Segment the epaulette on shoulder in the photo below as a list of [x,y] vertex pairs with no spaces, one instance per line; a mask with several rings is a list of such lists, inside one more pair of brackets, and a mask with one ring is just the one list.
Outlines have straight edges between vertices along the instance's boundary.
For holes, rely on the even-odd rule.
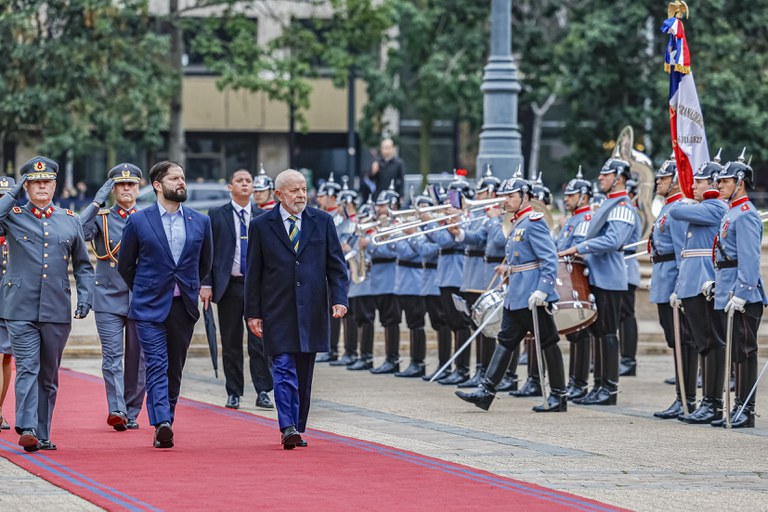
[[533,212],[529,214],[529,219],[532,221],[538,221],[544,218],[544,214],[540,212]]
[[72,210],[68,209],[64,210],[66,211],[67,215],[75,217],[74,216],[74,212]]
[[18,214],[22,213],[22,209],[20,207],[16,206],[14,206],[12,210],[14,212],[12,213]]
[[110,213],[110,209],[108,208],[103,208],[98,211],[97,215],[107,215]]

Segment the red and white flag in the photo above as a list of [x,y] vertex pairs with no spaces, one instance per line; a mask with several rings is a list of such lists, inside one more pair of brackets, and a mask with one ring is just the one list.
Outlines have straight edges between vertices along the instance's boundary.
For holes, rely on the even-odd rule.
[[670,35],[665,54],[665,70],[670,73],[669,103],[671,140],[677,166],[679,181],[682,191],[686,197],[692,198],[693,172],[710,160],[703,117],[690,64],[690,53],[682,22],[676,16],[665,20],[661,31]]

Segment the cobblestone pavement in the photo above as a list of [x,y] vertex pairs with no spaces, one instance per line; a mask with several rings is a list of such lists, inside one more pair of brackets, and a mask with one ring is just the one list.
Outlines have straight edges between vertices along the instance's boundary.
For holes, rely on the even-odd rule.
[[[365,372],[352,372],[322,364],[317,364],[310,427],[393,446],[635,510],[768,510],[768,419],[759,416],[756,429],[728,430],[653,419],[652,412],[666,408],[674,397],[674,388],[662,381],[674,373],[670,356],[645,355],[639,358],[638,377],[622,379],[618,407],[571,407],[566,414],[535,414],[529,409],[540,400],[500,396],[488,413],[454,398],[455,388],[387,376],[375,376]],[[0,459],[0,510],[95,510],[92,506]],[[182,393],[186,397],[223,406],[226,398],[223,379],[214,379],[209,358],[190,358],[185,371]],[[63,366],[98,375],[101,361],[94,359],[65,359]],[[276,419],[276,412],[255,408],[255,392],[247,389],[242,411]],[[758,394],[758,411],[768,411],[768,401]],[[275,430],[275,443],[279,442],[279,433]]]

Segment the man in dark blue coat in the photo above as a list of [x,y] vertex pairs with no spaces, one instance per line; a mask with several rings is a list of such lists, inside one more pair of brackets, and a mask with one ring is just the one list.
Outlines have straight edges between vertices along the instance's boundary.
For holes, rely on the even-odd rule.
[[306,179],[297,171],[289,169],[279,174],[274,182],[279,206],[250,221],[245,286],[245,313],[249,328],[256,336],[264,338],[266,354],[273,357],[274,394],[284,450],[307,445],[299,433],[305,431],[310,404],[312,378],[316,353],[330,351],[330,319],[344,317],[348,307],[347,295],[348,277],[342,250],[331,215],[314,208],[306,208],[307,194]]
[[175,407],[179,396],[182,373],[195,324],[199,318],[198,303],[201,281],[211,271],[213,244],[209,217],[182,205],[187,198],[184,172],[180,164],[168,160],[154,165],[148,174],[157,196],[157,203],[131,215],[125,227],[118,262],[118,270],[133,294],[127,317],[136,321],[138,337],[145,356],[146,370],[147,405],[150,422],[155,427],[154,446],[158,448],[170,448],[174,446],[172,429]]

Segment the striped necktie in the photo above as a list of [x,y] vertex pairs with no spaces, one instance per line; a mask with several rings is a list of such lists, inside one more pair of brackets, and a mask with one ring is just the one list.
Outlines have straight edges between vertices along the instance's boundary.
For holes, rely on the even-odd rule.
[[289,238],[293,246],[295,252],[298,251],[300,235],[300,231],[296,223],[298,221],[298,217],[294,215],[291,215],[288,217],[289,221]]
[[246,260],[248,237],[246,225],[247,225],[245,214],[246,213],[243,207],[239,212],[240,238],[240,273],[244,276],[246,272]]

